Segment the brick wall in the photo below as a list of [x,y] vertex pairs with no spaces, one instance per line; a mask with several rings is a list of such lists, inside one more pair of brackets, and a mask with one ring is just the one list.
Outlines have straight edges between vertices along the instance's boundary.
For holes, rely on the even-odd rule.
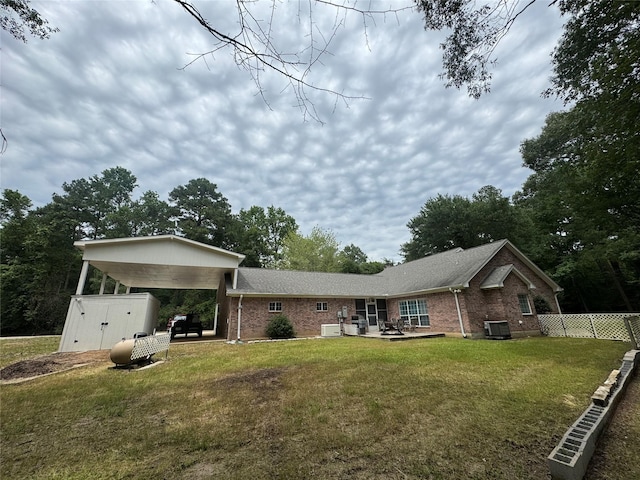
[[[533,302],[534,296],[543,296],[552,308],[552,313],[558,313],[554,293],[550,287],[507,248],[503,248],[472,280],[469,288],[462,290],[458,297],[465,333],[474,337],[484,337],[484,320],[508,321],[513,336],[535,334],[539,333],[539,325]],[[250,298],[244,297],[243,301],[241,333],[243,339],[264,338],[266,326],[270,318],[277,313],[268,311],[269,302],[278,301],[282,303],[282,314],[286,315],[293,323],[296,336],[311,336],[321,334],[321,324],[334,324],[338,322],[336,312],[347,305],[347,323],[355,311],[355,299],[334,299]],[[450,290],[426,295],[387,299],[388,318],[399,318],[399,301],[406,299],[426,298],[429,311],[430,327],[419,327],[419,330],[457,334],[461,333],[454,295]],[[537,287],[531,291],[520,277],[513,273],[508,276],[503,288],[483,290],[479,286],[495,267],[512,264]],[[220,323],[225,323],[225,319],[229,318],[228,331],[228,339],[235,339],[237,332],[237,314],[238,298],[227,299],[223,294],[218,296],[227,300],[221,303]],[[522,315],[518,300],[518,294],[527,295],[533,313],[529,315]],[[328,303],[328,312],[316,312],[316,303],[320,301]]]
[[[400,318],[399,304],[402,300],[419,299],[426,299],[429,315],[430,327],[418,327],[418,331],[430,331],[442,333],[449,333],[460,332],[459,320],[458,319],[454,295],[448,291],[433,294],[395,298],[387,301],[390,318]],[[461,312],[463,310],[461,303]]]
[[[539,334],[539,325],[533,302],[534,296],[541,296],[546,299],[554,313],[558,313],[553,290],[531,269],[524,264],[508,249],[504,248],[471,280],[469,289],[464,289],[458,295],[463,325],[466,333],[474,337],[484,337],[484,320],[508,321],[513,336]],[[427,300],[430,322],[428,331],[461,334],[460,323],[458,317],[453,293],[447,291],[432,294],[399,298],[388,301],[389,317],[399,317],[399,302],[406,299],[423,298]],[[528,286],[514,272],[507,277],[503,288],[483,290],[479,286],[495,267],[512,264],[535,285],[535,289],[529,291]],[[527,294],[533,315],[522,315],[518,300],[518,294]]]
[[[270,318],[280,313],[288,317],[294,327],[295,336],[300,337],[321,335],[321,324],[338,324],[337,311],[346,305],[349,317],[355,314],[355,299],[295,298],[260,298],[244,297],[242,301],[241,332],[242,339],[264,338],[266,335],[265,330]],[[237,316],[238,298],[234,297],[231,302],[229,316],[229,329],[234,340],[237,335]],[[282,302],[282,312],[269,312],[269,302]],[[326,302],[328,306],[328,311],[316,311],[317,302]]]
[[[553,312],[557,314],[557,309],[554,292],[535,272],[523,263],[507,248],[503,248],[470,282],[470,288],[465,290],[463,294],[468,315],[469,329],[474,335],[483,335],[484,320],[497,321],[508,321],[513,336],[539,333],[539,325],[533,302],[534,296],[540,296],[546,299]],[[511,273],[506,279],[503,288],[495,289],[481,290],[480,286],[482,282],[491,272],[495,267],[512,264],[529,280],[534,284],[535,288],[531,290],[515,273]],[[527,295],[533,315],[525,315],[521,313],[518,298],[519,294]]]

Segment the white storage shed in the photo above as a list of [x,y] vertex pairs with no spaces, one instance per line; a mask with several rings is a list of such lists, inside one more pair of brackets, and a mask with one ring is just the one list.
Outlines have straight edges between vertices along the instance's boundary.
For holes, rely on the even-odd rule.
[[138,293],[126,295],[76,295],[72,297],[69,307],[63,331],[59,350],[64,352],[109,349],[115,344],[124,338],[132,338],[135,333],[144,332],[149,334],[153,332],[157,322],[160,302],[149,293]]

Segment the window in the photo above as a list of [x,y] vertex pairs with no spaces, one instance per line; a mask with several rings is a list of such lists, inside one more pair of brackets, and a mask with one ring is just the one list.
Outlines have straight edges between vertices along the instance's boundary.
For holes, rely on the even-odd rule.
[[316,310],[319,311],[328,311],[328,303],[326,302],[317,302],[316,306]]
[[281,312],[282,310],[282,303],[280,302],[269,302],[269,312]]
[[520,294],[519,293],[518,298],[520,309],[523,315],[531,315],[532,313],[531,307],[529,301],[528,295],[524,294]]
[[412,323],[416,321],[418,326],[430,326],[427,304],[425,299],[414,299],[412,300],[403,300],[399,302],[400,317],[404,320],[412,320]]

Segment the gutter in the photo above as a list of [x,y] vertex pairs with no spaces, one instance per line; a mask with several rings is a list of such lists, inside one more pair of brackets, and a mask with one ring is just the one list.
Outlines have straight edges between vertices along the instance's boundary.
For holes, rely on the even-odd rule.
[[461,331],[463,338],[467,338],[467,334],[465,332],[459,303],[458,294],[462,292],[461,291],[460,289],[455,289],[451,288],[449,289],[454,295],[456,305],[458,318],[460,326]]

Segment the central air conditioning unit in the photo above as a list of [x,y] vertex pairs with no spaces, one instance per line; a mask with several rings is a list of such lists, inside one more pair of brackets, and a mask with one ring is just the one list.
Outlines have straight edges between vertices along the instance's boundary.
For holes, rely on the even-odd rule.
[[486,338],[491,339],[498,339],[502,340],[511,338],[510,328],[507,321],[484,321],[484,329]]

